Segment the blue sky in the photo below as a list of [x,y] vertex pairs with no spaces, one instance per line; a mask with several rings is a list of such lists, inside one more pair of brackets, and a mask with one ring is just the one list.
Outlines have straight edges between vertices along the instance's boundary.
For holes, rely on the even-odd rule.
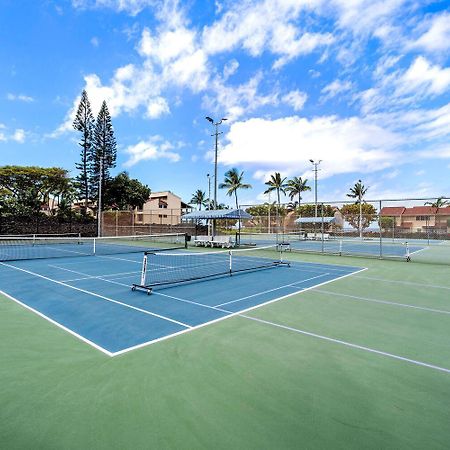
[[[77,137],[70,124],[82,89],[87,89],[95,115],[105,98],[112,114],[118,145],[118,171],[125,170],[157,191],[169,189],[188,200],[196,189],[207,191],[207,173],[212,171],[213,129],[204,117],[229,118],[222,128],[219,159],[219,182],[227,169],[238,166],[254,189],[240,192],[241,204],[264,202],[264,181],[276,170],[287,176],[303,176],[312,181],[310,158],[323,160],[320,173],[319,200],[343,199],[351,185],[360,178],[369,186],[369,198],[429,197],[450,194],[450,1],[379,0],[243,0],[239,1],[79,0],[66,1],[2,0],[0,22],[0,164],[60,166],[72,171],[78,158]],[[223,191],[219,192],[219,201],[230,201]],[[305,195],[305,201],[313,198],[312,193]]]

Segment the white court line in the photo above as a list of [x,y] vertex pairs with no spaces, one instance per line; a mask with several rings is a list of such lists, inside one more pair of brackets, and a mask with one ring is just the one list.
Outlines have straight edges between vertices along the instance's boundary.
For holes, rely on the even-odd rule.
[[61,324],[35,309],[28,305],[20,301],[12,296],[1,290],[0,289],[0,294],[1,294],[28,310],[43,318],[72,335],[107,355],[111,357],[115,354],[107,350],[79,334]]
[[258,296],[278,290],[286,288],[293,288],[298,284],[299,284],[312,280],[323,277],[329,275],[329,273],[326,273],[292,283],[288,284],[275,288],[267,290],[266,291],[250,295],[233,300],[216,305],[214,306],[219,307],[221,307],[230,304],[238,302],[246,299],[251,298]]
[[418,286],[423,287],[434,288],[439,289],[450,290],[450,287],[443,286],[430,284],[426,284],[414,282],[412,282],[404,280],[392,280],[366,276],[358,275],[357,278],[361,278],[366,279],[377,281],[392,283],[410,285]]
[[276,323],[241,314],[241,317],[275,327],[323,340],[334,343],[357,349],[402,361],[421,366],[444,372],[450,374],[450,369],[434,365],[386,352],[355,344],[345,341],[321,335],[302,330]]
[[[85,276],[81,278],[70,279],[64,280],[59,280],[65,283],[69,282],[86,280],[99,278],[106,277],[115,277],[123,275],[139,274],[141,272],[137,271],[134,271],[130,272],[126,272],[116,273],[101,275],[91,275],[85,274]],[[48,265],[49,267],[53,267],[59,269],[64,270],[66,270],[62,268],[57,266],[52,265]]]
[[371,302],[389,305],[402,307],[420,310],[436,313],[443,314],[450,314],[450,311],[436,309],[425,307],[418,306],[383,300],[369,298],[339,293],[319,289],[312,292],[327,294],[327,295],[338,296],[349,298],[362,301]]
[[[187,328],[192,328],[188,325],[170,318],[154,313],[148,311],[113,299],[109,298],[93,292],[64,283],[31,271],[8,264],[0,261],[0,264],[6,267],[20,271],[37,277],[71,289],[82,292],[89,295],[111,302],[143,313],[149,315],[157,317],[161,319],[169,321],[177,324]],[[69,269],[61,269],[63,270],[70,271]]]

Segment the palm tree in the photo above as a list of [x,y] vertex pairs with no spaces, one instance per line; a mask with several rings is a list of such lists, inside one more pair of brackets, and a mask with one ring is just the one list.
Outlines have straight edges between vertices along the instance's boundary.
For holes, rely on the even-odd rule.
[[368,186],[367,188],[363,185],[361,180],[357,180],[359,181],[351,188],[350,189],[350,194],[347,194],[347,197],[349,197],[357,199],[355,203],[355,204],[359,204],[359,232],[361,240],[363,236],[362,219],[362,200],[368,189]]
[[446,200],[444,200],[444,197],[440,197],[434,202],[425,202],[425,205],[429,205],[436,209],[436,214],[439,210],[439,209],[447,205],[450,205],[450,201]]
[[311,187],[307,185],[308,179],[303,180],[301,177],[295,177],[292,179],[288,180],[287,184],[286,191],[289,192],[289,196],[292,201],[297,194],[298,196],[298,206],[301,207],[301,193],[307,191],[311,191]]
[[[238,189],[249,189],[253,187],[249,184],[243,182],[243,178],[244,172],[239,173],[238,169],[233,168],[225,173],[225,177],[224,182],[219,184],[219,189],[227,189],[227,195],[231,197],[234,193],[236,205],[236,209],[239,209],[237,193]],[[239,218],[238,223],[238,242],[240,245],[240,238],[241,222]]]
[[205,192],[204,192],[199,189],[193,195],[190,201],[191,204],[196,204],[199,208],[199,210],[201,210],[201,206],[205,204],[206,196]]
[[436,226],[438,221],[437,219],[437,215],[439,211],[439,209],[445,206],[450,205],[450,201],[446,200],[444,200],[444,197],[440,196],[442,197],[438,197],[435,202],[425,202],[425,205],[429,205],[434,208],[435,208],[435,216],[436,214],[435,222],[435,226]]
[[239,173],[238,169],[233,168],[225,173],[225,177],[224,182],[219,184],[219,189],[227,189],[227,196],[235,196],[236,209],[239,208],[238,204],[238,200],[237,193],[238,189],[248,189],[253,187],[249,184],[243,183],[243,178],[244,172]]
[[286,193],[287,184],[286,183],[286,177],[282,178],[280,172],[276,172],[270,176],[270,180],[265,183],[268,187],[264,193],[267,194],[275,190],[277,193],[278,207],[276,212],[277,214],[277,226],[279,226],[279,220],[280,200],[280,191],[284,194]]

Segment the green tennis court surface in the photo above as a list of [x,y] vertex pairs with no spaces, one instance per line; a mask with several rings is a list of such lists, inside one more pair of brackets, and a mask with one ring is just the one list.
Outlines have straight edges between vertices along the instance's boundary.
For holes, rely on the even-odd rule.
[[[5,297],[0,298],[0,442],[3,448],[375,448],[448,448],[450,441],[450,286],[447,266],[291,253],[288,258],[299,267],[368,267],[365,271],[318,286],[184,334],[111,358]],[[178,294],[195,295],[196,283],[176,287]],[[49,287],[38,296],[51,300],[55,288]],[[217,297],[217,281],[203,300]],[[135,291],[140,301],[151,301],[153,297]],[[264,275],[279,269],[262,270],[256,282],[261,283]],[[19,265],[27,265],[31,261],[20,261]]]

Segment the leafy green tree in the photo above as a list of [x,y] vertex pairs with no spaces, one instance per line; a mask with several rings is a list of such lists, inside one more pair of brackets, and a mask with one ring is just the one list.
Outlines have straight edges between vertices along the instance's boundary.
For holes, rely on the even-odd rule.
[[298,195],[298,206],[300,206],[302,197],[301,196],[302,192],[311,191],[311,187],[307,185],[308,179],[303,180],[301,177],[295,177],[287,181],[287,186],[284,190],[289,193],[289,198],[290,196],[291,201]]
[[[297,207],[296,212],[302,217],[315,217],[315,204],[305,204]],[[317,204],[317,213],[318,217],[322,217],[322,215],[325,217],[334,217],[335,211],[331,205],[327,205]]]
[[362,230],[369,227],[371,223],[377,221],[377,212],[376,208],[372,205],[367,203],[345,204],[340,210],[344,217],[347,222],[349,222],[352,227],[358,229],[360,232],[360,236],[362,236]]
[[101,173],[102,185],[102,192],[104,192],[104,188],[110,177],[110,170],[116,166],[117,146],[110,114],[106,103],[104,100],[98,114],[94,130],[93,145],[93,151],[92,160],[90,166],[90,174],[91,192],[92,198],[97,198],[100,178]]
[[355,204],[360,206],[359,207],[359,211],[360,215],[359,222],[360,226],[359,230],[361,239],[363,236],[363,230],[362,205],[364,195],[367,193],[368,188],[367,188],[363,185],[361,180],[357,180],[359,181],[351,188],[350,189],[350,193],[346,196],[351,198],[355,198],[356,200]]
[[199,210],[201,210],[202,205],[205,206],[206,196],[205,192],[199,189],[200,190],[195,191],[189,203],[192,204],[194,204],[198,206]]
[[43,205],[50,205],[50,199],[66,191],[71,185],[68,173],[65,169],[54,167],[50,168],[15,166],[4,166],[0,168],[0,190],[2,194],[4,204],[7,204],[11,213],[28,215],[39,214]]
[[233,168],[225,173],[225,177],[224,182],[219,184],[219,189],[227,189],[227,195],[231,197],[231,196],[235,195],[235,201],[236,209],[239,209],[237,191],[240,189],[249,189],[253,187],[249,184],[243,182],[244,172],[239,172],[237,168]]
[[105,185],[105,190],[104,197],[105,207],[122,210],[131,210],[135,208],[142,208],[144,204],[149,198],[151,190],[148,186],[144,185],[137,179],[130,179],[128,172],[121,172],[115,177],[108,180]]
[[89,172],[90,174],[90,166],[94,158],[92,146],[93,142],[94,118],[91,109],[90,103],[86,91],[83,90],[77,112],[73,124],[74,129],[81,133],[81,138],[79,144],[81,148],[80,155],[81,161],[76,164],[76,168],[79,172],[75,179],[75,186],[77,190],[79,199],[84,201],[84,207],[81,212],[86,216],[87,212],[91,190]]

